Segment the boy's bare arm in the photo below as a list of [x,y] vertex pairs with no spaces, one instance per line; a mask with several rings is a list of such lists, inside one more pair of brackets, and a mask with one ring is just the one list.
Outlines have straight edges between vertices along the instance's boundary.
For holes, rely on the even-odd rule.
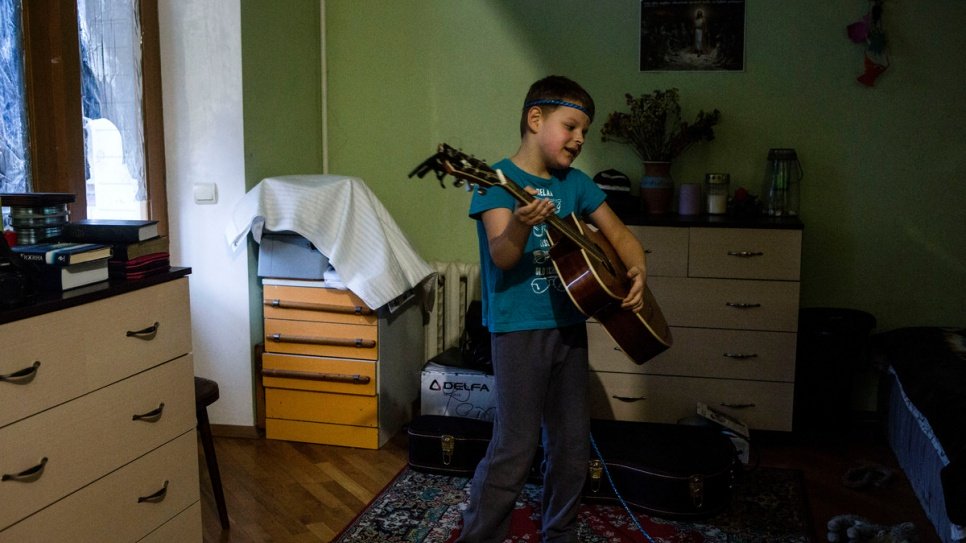
[[512,211],[506,208],[496,208],[485,211],[481,217],[486,231],[490,255],[495,265],[501,269],[510,269],[518,263],[523,254],[532,227],[545,221],[549,216],[555,212],[553,204],[549,200],[543,199],[535,199],[529,203],[517,207]]
[[646,261],[644,249],[639,241],[620,219],[616,215],[605,201],[588,218],[609,241],[628,270],[628,277],[632,282],[629,292],[622,302],[622,308],[638,311],[643,307],[643,297],[646,280]]

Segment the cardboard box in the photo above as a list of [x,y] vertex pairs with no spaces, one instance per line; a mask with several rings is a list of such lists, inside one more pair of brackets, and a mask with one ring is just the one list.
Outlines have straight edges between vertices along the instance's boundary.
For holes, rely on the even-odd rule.
[[477,370],[447,366],[431,361],[423,368],[421,379],[421,390],[420,394],[421,414],[456,416],[492,421],[495,414],[495,384],[493,375]]
[[323,280],[325,272],[329,265],[329,259],[317,249],[309,240],[300,235],[290,232],[265,232],[259,245],[258,266],[257,276],[264,277],[315,280]]

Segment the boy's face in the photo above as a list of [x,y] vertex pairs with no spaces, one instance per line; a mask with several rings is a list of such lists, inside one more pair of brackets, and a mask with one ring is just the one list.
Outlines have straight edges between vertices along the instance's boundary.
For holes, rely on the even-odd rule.
[[541,114],[535,128],[535,133],[542,158],[548,169],[564,169],[570,167],[580,153],[591,123],[590,118],[580,110],[565,106],[559,106],[547,115]]

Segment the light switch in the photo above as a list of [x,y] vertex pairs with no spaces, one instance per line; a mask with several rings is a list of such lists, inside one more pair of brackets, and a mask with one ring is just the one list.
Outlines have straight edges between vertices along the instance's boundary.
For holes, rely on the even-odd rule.
[[195,183],[193,186],[193,193],[195,204],[213,204],[217,203],[217,187],[215,183]]

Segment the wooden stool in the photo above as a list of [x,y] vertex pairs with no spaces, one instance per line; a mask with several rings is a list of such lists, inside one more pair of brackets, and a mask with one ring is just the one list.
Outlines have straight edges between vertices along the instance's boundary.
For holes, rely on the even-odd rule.
[[195,391],[197,426],[202,445],[220,520],[223,529],[228,529],[230,525],[218,466],[207,411],[207,406],[215,402],[219,397],[218,385],[215,381],[195,376]]

